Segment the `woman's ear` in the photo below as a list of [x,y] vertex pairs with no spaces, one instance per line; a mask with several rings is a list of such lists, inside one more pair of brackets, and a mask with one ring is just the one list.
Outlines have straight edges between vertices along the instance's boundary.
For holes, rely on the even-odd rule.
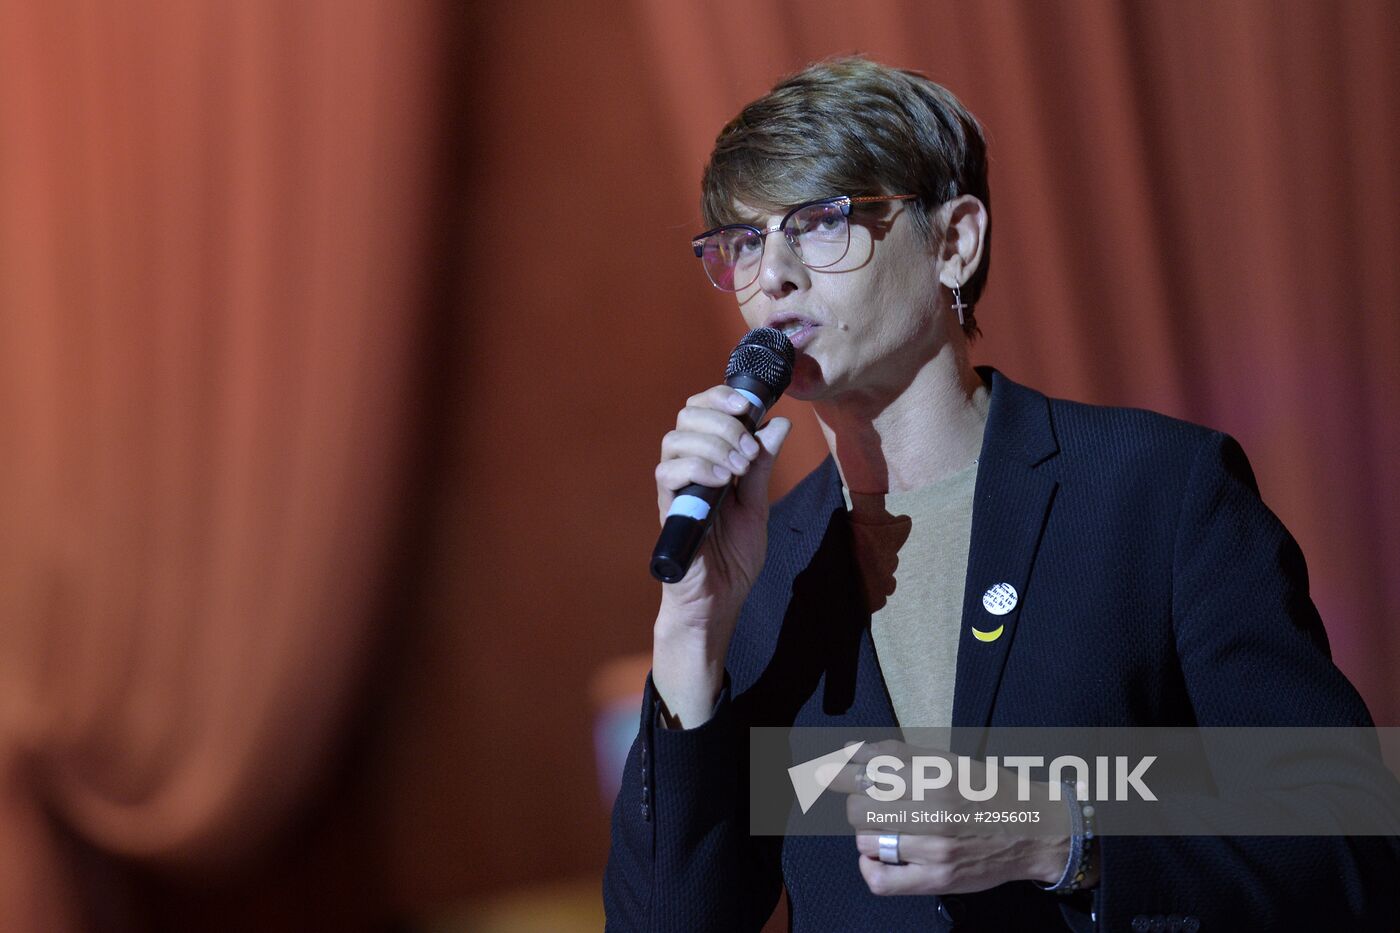
[[941,204],[933,221],[942,232],[940,255],[941,264],[940,281],[949,288],[966,284],[980,265],[984,254],[988,216],[986,206],[976,196],[964,195]]

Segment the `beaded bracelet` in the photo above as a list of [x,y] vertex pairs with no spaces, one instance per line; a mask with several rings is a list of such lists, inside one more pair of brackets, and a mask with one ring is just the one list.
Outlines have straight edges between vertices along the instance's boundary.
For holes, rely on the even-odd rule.
[[1081,801],[1074,785],[1063,781],[1062,788],[1069,805],[1071,825],[1071,846],[1065,869],[1060,879],[1051,886],[1036,882],[1041,889],[1049,893],[1072,894],[1081,889],[1088,871],[1092,856],[1094,809],[1092,805]]

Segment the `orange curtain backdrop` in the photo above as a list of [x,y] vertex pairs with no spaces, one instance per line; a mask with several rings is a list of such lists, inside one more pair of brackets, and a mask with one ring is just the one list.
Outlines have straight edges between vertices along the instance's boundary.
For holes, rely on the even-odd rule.
[[306,804],[339,740],[374,643],[388,533],[398,518],[411,351],[419,339],[428,61],[427,5],[394,1],[5,4],[0,13],[0,409],[6,455],[0,459],[0,782],[0,929],[70,930],[96,907],[75,895],[55,827],[101,852],[215,874],[253,854]]
[[[471,126],[470,204],[459,249],[464,351],[435,547],[425,581],[422,637],[411,652],[414,680],[394,700],[397,729],[376,761],[396,888],[406,903],[427,903],[547,878],[598,871],[607,850],[607,818],[593,782],[589,676],[613,656],[648,651],[658,592],[644,568],[657,529],[652,472],[660,440],[686,396],[714,382],[743,326],[730,300],[708,287],[687,246],[699,226],[697,179],[715,132],[744,103],[811,59],[855,51],[931,73],[964,97],[991,133],[994,258],[975,357],[1048,392],[1101,403],[1147,406],[1233,432],[1249,451],[1266,499],[1301,541],[1337,659],[1381,721],[1400,722],[1400,635],[1391,608],[1400,596],[1400,501],[1393,483],[1400,446],[1400,410],[1396,182],[1399,8],[1385,0],[1201,3],[879,2],[633,2],[625,5],[490,4],[456,45],[473,66]],[[797,427],[775,485],[787,488],[825,453],[804,406],[781,402]]]

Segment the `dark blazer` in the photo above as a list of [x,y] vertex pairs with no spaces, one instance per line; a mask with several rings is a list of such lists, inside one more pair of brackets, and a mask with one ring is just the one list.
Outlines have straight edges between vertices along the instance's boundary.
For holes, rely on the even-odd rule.
[[[1364,703],[1330,659],[1324,630],[1309,596],[1305,564],[1296,543],[1260,499],[1247,459],[1235,441],[1223,434],[1146,411],[1097,407],[1052,399],[986,369],[992,395],[976,484],[953,708],[954,726],[1370,725]],[[692,730],[657,728],[655,692],[648,678],[638,738],[631,750],[616,805],[604,892],[610,930],[744,931],[760,929],[786,884],[793,930],[1110,930],[1395,929],[1398,863],[1389,839],[1293,838],[1107,837],[1100,839],[1101,882],[1091,894],[1063,899],[1022,882],[957,897],[877,897],[867,891],[851,837],[751,837],[748,832],[748,726],[891,726],[895,724],[856,579],[838,473],[830,458],[772,508],[766,563],[741,615],[727,659],[727,683],[711,720]],[[1020,595],[999,640],[973,640],[970,627],[990,628],[981,594],[1004,581]]]

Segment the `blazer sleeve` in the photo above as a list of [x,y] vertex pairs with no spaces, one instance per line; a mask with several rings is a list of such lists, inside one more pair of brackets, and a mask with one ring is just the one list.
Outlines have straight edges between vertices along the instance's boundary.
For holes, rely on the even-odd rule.
[[[1373,723],[1360,697],[1331,660],[1326,635],[1309,594],[1306,567],[1297,543],[1261,500],[1247,459],[1235,440],[1217,432],[1206,437],[1195,457],[1177,521],[1173,560],[1172,597],[1173,635],[1191,704],[1199,726],[1369,726]],[[1100,930],[1152,929],[1155,918],[1175,918],[1180,929],[1221,930],[1268,929],[1397,930],[1400,857],[1394,837],[1123,837],[1101,836],[1101,876],[1097,900]]]
[[658,695],[648,675],[638,736],[630,750],[613,813],[610,854],[604,880],[604,901],[608,931],[672,931],[730,933],[760,930],[773,911],[782,888],[778,838],[750,836],[748,814],[748,738],[731,699],[728,676],[711,719],[694,729],[670,730],[657,726]]

